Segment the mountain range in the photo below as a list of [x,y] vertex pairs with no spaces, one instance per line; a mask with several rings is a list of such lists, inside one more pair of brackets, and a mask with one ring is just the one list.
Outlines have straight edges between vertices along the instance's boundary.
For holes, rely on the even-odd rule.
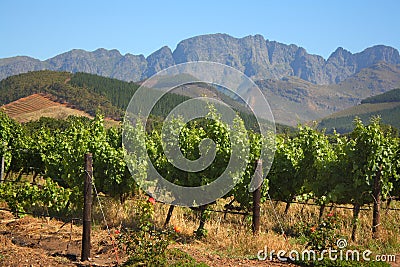
[[226,34],[208,34],[194,37],[181,41],[173,52],[169,47],[165,46],[148,56],[127,54],[123,55],[117,50],[108,50],[101,48],[91,52],[75,49],[43,61],[29,57],[22,56],[0,59],[0,79],[29,71],[46,69],[50,70],[76,72],[85,72],[126,81],[139,81],[149,77],[160,70],[176,64],[192,61],[210,61],[222,63],[236,68],[255,80],[266,79],[279,79],[290,76],[295,76],[315,84],[336,84],[363,69],[382,61],[393,65],[400,64],[400,56],[398,50],[392,47],[381,45],[374,46],[354,54],[340,47],[333,52],[326,61],[322,56],[309,54],[305,49],[292,44],[288,45],[273,41],[266,40],[262,35],[249,36],[242,38],[235,38]]
[[324,85],[320,85],[309,82],[297,77],[285,77],[281,79],[268,79],[255,81],[266,96],[276,121],[284,124],[293,125],[310,121],[317,121],[331,114],[360,104],[362,100],[368,97],[383,93],[395,88],[400,88],[400,65],[392,65],[384,62],[380,62],[370,67],[363,69],[337,84]]
[[333,113],[358,104],[362,99],[400,87],[400,58],[399,51],[395,48],[383,45],[376,45],[354,54],[340,47],[338,48],[325,60],[322,56],[310,54],[303,48],[292,44],[288,45],[266,39],[260,35],[249,36],[242,38],[235,38],[226,34],[208,34],[194,37],[181,41],[173,51],[166,45],[148,56],[127,54],[123,55],[117,50],[108,50],[101,48],[91,52],[75,49],[43,61],[29,57],[22,56],[0,59],[0,80],[13,75],[38,70],[47,70],[90,73],[126,81],[141,81],[163,69],[176,64],[193,61],[213,61],[231,66],[243,72],[257,83],[267,97],[275,117],[278,122],[291,125],[312,120],[316,120]]

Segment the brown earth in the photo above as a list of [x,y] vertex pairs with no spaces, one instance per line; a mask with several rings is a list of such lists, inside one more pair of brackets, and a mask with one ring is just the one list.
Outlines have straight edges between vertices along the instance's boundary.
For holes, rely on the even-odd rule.
[[66,223],[54,219],[44,218],[35,218],[28,216],[15,220],[10,212],[0,211],[0,265],[3,266],[116,266],[116,258],[113,246],[107,231],[101,230],[92,231],[92,259],[88,262],[80,262],[81,238],[82,227],[70,222]]
[[48,117],[55,118],[59,119],[68,117],[70,115],[79,116],[83,116],[91,118],[91,116],[85,112],[74,108],[65,103],[66,104],[62,104],[52,100],[50,95],[40,94],[32,94],[32,95],[22,98],[0,107],[0,109],[3,109],[8,116],[20,122],[26,122],[32,120],[36,120],[42,117]]
[[[81,234],[82,230],[81,226],[70,222],[65,223],[54,219],[46,218],[35,218],[30,216],[26,216],[20,219],[14,218],[12,214],[7,211],[0,210],[0,266],[19,266],[23,267],[27,266],[31,267],[36,266],[117,266],[117,261],[113,244],[106,230],[98,229],[95,225],[91,235],[92,243],[91,253],[92,257],[89,262],[80,262],[81,244]],[[276,262],[252,260],[236,258],[224,258],[206,251],[203,247],[201,241],[190,244],[175,243],[172,246],[181,250],[192,256],[198,262],[203,262],[211,266],[295,266],[293,265]],[[118,257],[120,265],[127,257],[120,251],[118,251]]]

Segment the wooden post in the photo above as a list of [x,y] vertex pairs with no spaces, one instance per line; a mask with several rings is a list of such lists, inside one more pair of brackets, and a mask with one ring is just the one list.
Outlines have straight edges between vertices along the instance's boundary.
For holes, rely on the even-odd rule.
[[253,204],[252,225],[252,230],[254,235],[256,235],[259,233],[260,225],[260,201],[261,197],[262,181],[263,177],[262,168],[262,160],[257,160],[256,163],[255,177],[257,185],[259,182],[260,186],[253,192]]
[[92,177],[93,173],[92,164],[92,154],[88,152],[85,156],[85,169],[84,192],[84,198],[83,221],[82,245],[81,261],[89,260],[90,254],[90,250],[91,244],[90,246],[91,223],[91,217],[92,195]]
[[375,239],[379,239],[380,235],[380,216],[381,196],[381,183],[380,178],[381,180],[381,173],[382,167],[381,165],[374,178],[373,198],[374,196],[373,215],[373,223],[372,227],[373,237]]
[[1,160],[0,175],[0,183],[2,183],[4,181],[4,177],[5,163],[4,155],[1,156]]

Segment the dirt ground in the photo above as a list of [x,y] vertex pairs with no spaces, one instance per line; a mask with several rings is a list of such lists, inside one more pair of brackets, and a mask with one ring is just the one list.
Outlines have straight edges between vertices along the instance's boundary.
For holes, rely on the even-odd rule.
[[[81,226],[70,222],[65,223],[54,219],[44,218],[34,218],[30,216],[26,216],[20,219],[14,218],[12,214],[6,211],[0,211],[0,266],[27,266],[31,267],[36,266],[117,266],[117,260],[112,240],[106,230],[97,229],[95,225],[91,237],[91,257],[90,261],[84,262],[80,262],[81,246],[81,234],[82,230]],[[189,254],[198,262],[203,262],[211,266],[292,266],[294,265],[275,262],[241,259],[223,258],[212,254],[202,249],[202,244],[200,242],[192,244],[185,244],[175,243],[173,246]],[[119,264],[123,263],[126,259],[125,255],[120,251],[118,251],[118,260]]]
[[[116,257],[112,243],[107,231],[101,230],[92,231],[91,253],[93,258],[88,262],[80,262],[81,246],[81,238],[82,228],[70,222],[66,223],[54,219],[38,218],[27,216],[20,219],[16,219],[8,212],[0,211],[0,266],[116,266]],[[120,262],[124,260],[123,255],[120,255]]]
[[[82,226],[73,222],[63,222],[58,220],[47,218],[36,218],[29,216],[17,219],[9,212],[0,210],[0,266],[25,266],[29,267],[40,266],[118,266],[123,264],[126,259],[126,255],[121,251],[115,252],[113,243],[107,231],[94,225],[91,236],[91,256],[90,260],[85,262],[80,262],[81,246],[81,240]],[[171,246],[187,253],[198,262],[203,262],[212,267],[239,266],[270,266],[274,267],[281,266],[296,266],[293,264],[274,261],[264,261],[236,258],[227,258],[221,257],[212,253],[205,248],[203,241],[196,241],[189,243],[182,243],[178,242],[171,245]],[[400,267],[399,260],[397,257],[397,262],[391,265],[395,267]],[[115,230],[111,228],[110,232],[113,233]]]

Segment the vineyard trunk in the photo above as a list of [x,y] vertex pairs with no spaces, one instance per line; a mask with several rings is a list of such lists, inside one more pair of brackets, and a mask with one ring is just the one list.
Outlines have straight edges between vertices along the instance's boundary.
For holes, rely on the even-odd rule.
[[354,204],[353,209],[353,213],[352,230],[351,239],[352,241],[356,241],[356,237],[357,223],[359,215],[360,209],[360,205],[358,204]]
[[39,172],[35,172],[32,179],[32,183],[35,184],[36,184],[36,179],[39,174]]
[[200,215],[200,221],[198,229],[196,231],[196,236],[199,238],[205,237],[206,235],[205,224],[207,217],[206,211],[208,206],[209,205],[202,205],[204,206],[200,206],[199,208],[201,212]]
[[0,176],[0,183],[4,182],[3,181],[4,176],[5,160],[3,155],[1,158]]
[[284,214],[287,215],[290,207],[291,202],[290,201],[286,202],[286,204]]
[[174,205],[170,205],[167,215],[164,225],[165,228],[169,223],[173,213],[173,211],[175,207]]
[[377,240],[380,236],[380,215],[381,195],[381,172],[382,166],[379,167],[381,168],[377,172],[374,178],[374,186],[373,195],[374,199],[373,212],[373,220],[372,227],[373,237]]
[[319,215],[319,221],[321,221],[323,216],[324,211],[326,206],[327,205],[323,204],[320,206]]

